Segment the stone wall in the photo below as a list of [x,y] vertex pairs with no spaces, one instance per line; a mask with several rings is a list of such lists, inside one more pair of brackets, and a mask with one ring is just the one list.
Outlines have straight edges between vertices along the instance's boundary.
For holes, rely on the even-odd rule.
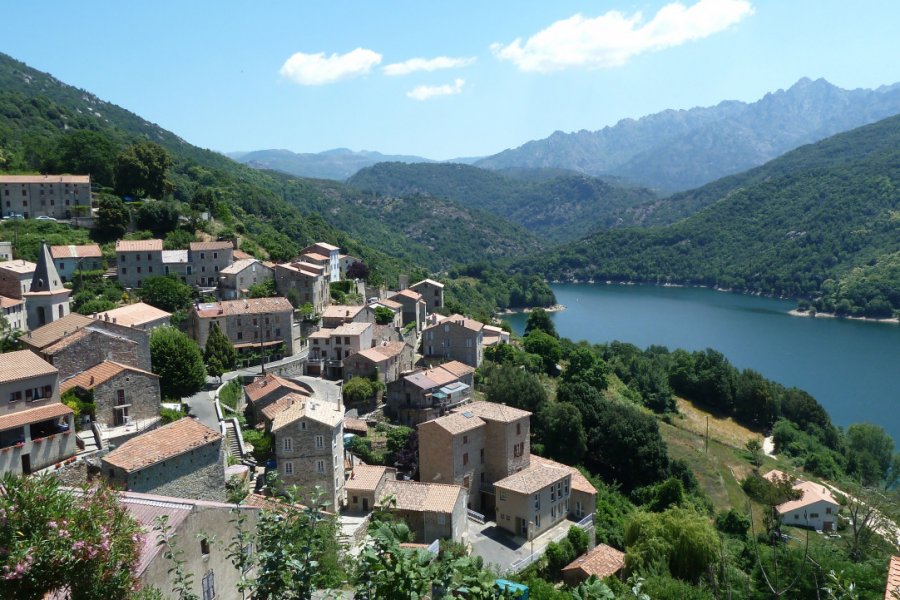
[[118,390],[124,390],[125,396],[125,404],[129,406],[128,415],[133,420],[143,420],[159,415],[160,409],[160,397],[159,378],[132,371],[126,370],[94,388],[95,417],[97,421],[108,427],[115,426],[115,407],[117,403]]
[[105,331],[93,330],[88,330],[84,336],[51,355],[44,355],[45,359],[60,370],[60,380],[63,381],[104,361],[109,360],[144,370],[150,371],[149,344],[142,346],[137,342],[124,336],[111,334]]

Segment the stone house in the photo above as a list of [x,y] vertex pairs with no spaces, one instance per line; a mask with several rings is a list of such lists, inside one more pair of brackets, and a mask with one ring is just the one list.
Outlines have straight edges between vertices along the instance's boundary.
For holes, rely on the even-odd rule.
[[493,483],[496,499],[495,518],[497,525],[515,535],[531,539],[547,531],[568,516],[571,487],[571,471],[563,465],[553,466],[542,464],[536,464]]
[[60,393],[65,394],[68,390],[77,389],[92,393],[95,410],[95,422],[107,427],[119,427],[128,423],[155,419],[160,413],[160,397],[159,376],[153,373],[111,361],[104,361],[60,383]]
[[223,500],[225,496],[224,457],[223,438],[221,434],[190,418],[183,418],[130,439],[101,459],[102,474],[108,479],[109,483],[129,491],[211,500]]
[[347,510],[356,513],[367,513],[375,508],[377,501],[383,497],[384,486],[388,480],[396,480],[396,469],[384,466],[362,465],[354,465],[345,483],[345,490],[347,498]]
[[274,280],[274,269],[262,262],[254,258],[238,260],[219,271],[219,291],[221,299],[235,299],[242,298],[248,295],[251,286]]
[[393,328],[403,328],[403,305],[400,303],[393,300],[383,299],[372,303],[369,305],[373,311],[379,307],[387,308],[389,310],[394,314],[394,318],[391,322],[386,324]]
[[23,299],[23,294],[29,290],[37,265],[31,262],[23,260],[12,260],[10,261],[0,262],[0,295],[10,298],[19,300]]
[[415,426],[426,421],[443,416],[450,410],[471,400],[474,368],[456,361],[451,361],[437,367],[406,374],[387,385],[386,413],[401,423],[410,426]]
[[411,323],[415,323],[415,328],[417,333],[421,332],[425,324],[426,310],[426,303],[421,294],[413,290],[407,289],[396,293],[389,297],[389,300],[401,305],[402,323],[404,327]]
[[598,544],[597,546],[577,558],[571,563],[562,569],[563,579],[566,585],[574,588],[591,577],[595,577],[601,580],[619,574],[625,567],[625,554],[620,551],[605,544]]
[[75,455],[76,445],[72,410],[59,401],[58,370],[29,350],[21,350],[3,354],[0,363],[0,473],[29,474]]
[[343,410],[334,404],[315,399],[307,399],[302,402],[295,402],[275,416],[272,427],[275,440],[275,454],[280,478],[279,483],[282,488],[296,486],[300,489],[298,496],[304,504],[310,504],[314,498],[315,488],[318,487],[322,494],[321,501],[335,511],[340,509],[345,503],[344,475]]
[[476,321],[457,314],[446,318],[424,329],[423,334],[423,356],[428,357],[456,360],[476,368],[481,365],[483,358],[483,324]]
[[331,379],[341,379],[343,375],[343,368],[344,360],[351,355],[357,353],[361,350],[373,347],[372,339],[374,328],[373,323],[362,323],[354,322],[344,324],[334,329],[322,329],[309,335],[309,353],[306,367],[307,374],[325,376]]
[[[268,298],[249,298],[211,303],[199,303],[194,305],[188,315],[188,333],[198,344],[201,348],[205,347],[209,333],[216,324],[238,351],[265,351],[270,361],[293,354],[293,338],[292,334],[293,308],[288,300],[282,297],[270,297]],[[279,351],[283,345],[285,353]]]
[[438,539],[446,539],[465,544],[468,539],[467,528],[466,490],[460,486],[436,483],[425,483],[410,481],[388,480],[384,484],[379,501],[379,505],[407,523],[417,543],[429,544]]
[[325,274],[329,282],[335,282],[340,280],[340,249],[336,246],[322,242],[318,242],[305,248],[301,251],[301,255],[318,255],[317,258],[327,259],[324,265],[325,269]]
[[188,277],[188,283],[201,288],[216,288],[219,284],[219,272],[233,264],[233,243],[229,241],[205,241],[203,242],[193,242],[189,244],[188,255],[188,262],[192,268],[192,272]]
[[94,315],[96,319],[106,321],[126,327],[149,331],[157,327],[170,324],[172,314],[142,302],[136,302]]
[[530,463],[530,412],[494,403],[480,401],[463,405],[454,410],[452,414],[419,424],[419,467],[421,480],[461,485],[469,491],[471,508],[481,511],[493,509],[493,488],[495,483],[528,467]]
[[149,240],[117,240],[115,247],[117,262],[117,274],[120,285],[126,288],[140,288],[143,279],[150,276],[161,276],[166,274],[163,261],[163,241],[159,239],[151,239]]
[[346,254],[339,254],[339,269],[340,279],[348,279],[348,270],[350,266],[356,263],[362,263],[364,264],[362,260],[354,256]]
[[437,281],[430,279],[425,279],[410,286],[409,289],[421,294],[426,303],[426,309],[428,313],[434,313],[444,306],[444,285]]
[[[143,585],[157,587],[168,599],[174,581],[171,572],[172,563],[164,555],[164,549],[158,544],[155,526],[159,517],[165,517],[168,526],[177,537],[185,570],[195,575],[190,590],[198,599],[241,600],[238,584],[243,574],[234,566],[225,547],[237,534],[234,511],[238,510],[247,519],[245,527],[253,531],[258,518],[259,508],[193,499],[129,492],[118,492],[119,501],[144,530],[139,549],[140,553],[135,572]],[[257,550],[250,545],[245,551],[252,553]]]
[[149,335],[146,331],[118,324],[106,319],[95,319],[72,312],[64,318],[30,332],[21,338],[22,344],[58,368],[63,380],[106,360],[110,360],[146,371],[151,371]]
[[0,296],[0,313],[13,330],[23,331],[27,331],[27,314],[25,308],[25,302],[22,300]]
[[321,324],[323,329],[334,329],[344,324],[353,323],[375,323],[374,309],[370,306],[364,305],[353,306],[349,305],[329,305],[322,314],[322,320]]
[[324,267],[304,262],[295,262],[275,265],[274,273],[277,293],[286,296],[290,290],[294,290],[298,296],[300,304],[310,304],[315,315],[322,315],[330,302],[330,294],[329,279],[325,274]]
[[[797,479],[793,487],[802,494],[799,499],[786,502],[777,506],[776,510],[783,524],[806,527],[819,531],[836,531],[840,505],[834,497],[831,491],[822,484]],[[784,477],[785,473],[775,470],[767,472],[763,477],[770,480],[777,476]]]
[[86,245],[73,245],[51,246],[50,251],[60,277],[63,282],[69,281],[76,271],[98,271],[104,269],[104,263],[101,250],[98,244],[88,244]]
[[401,374],[412,369],[414,361],[414,351],[413,347],[401,341],[381,343],[372,348],[364,349],[344,359],[344,378],[348,380],[355,376],[372,377],[377,373],[380,380],[387,385],[399,379]]
[[190,264],[188,250],[182,249],[174,250],[163,250],[161,256],[162,256],[163,270],[164,274],[168,276],[175,276],[184,283],[194,280],[194,276],[193,265]]
[[313,391],[310,387],[295,380],[284,378],[270,373],[256,377],[254,381],[244,387],[244,395],[251,409],[255,422],[259,422],[263,415],[262,411],[284,396],[292,393],[308,397],[312,396]]
[[2,202],[2,215],[6,216],[19,214],[27,218],[35,218],[39,216],[47,216],[59,219],[66,219],[80,215],[89,216],[91,205],[91,187],[89,175],[48,175],[0,175],[0,202]]

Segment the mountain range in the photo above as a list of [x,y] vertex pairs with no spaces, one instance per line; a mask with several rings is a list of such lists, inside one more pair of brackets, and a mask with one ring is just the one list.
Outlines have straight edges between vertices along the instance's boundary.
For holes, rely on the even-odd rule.
[[680,110],[668,110],[637,119],[626,119],[598,131],[556,132],[547,138],[529,142],[517,148],[504,151],[476,162],[476,166],[490,169],[548,167],[568,169],[595,176],[613,175],[637,184],[667,192],[690,189],[728,175],[758,166],[794,148],[900,113],[900,84],[871,89],[844,90],[821,79],[813,81],[805,77],[786,90],[778,90],[755,102],[724,101],[715,106]]
[[407,163],[421,163],[434,162],[429,159],[417,156],[393,155],[386,155],[376,151],[353,151],[344,147],[317,153],[298,153],[282,149],[261,150],[246,152],[234,152],[226,154],[231,158],[249,166],[256,168],[275,170],[301,177],[328,179],[343,181],[363,168],[382,162],[393,161]]

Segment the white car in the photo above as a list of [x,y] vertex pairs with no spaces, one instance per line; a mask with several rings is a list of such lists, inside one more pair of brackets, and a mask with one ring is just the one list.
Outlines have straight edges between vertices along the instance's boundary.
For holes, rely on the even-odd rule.
[[56,222],[58,220],[54,218],[49,216],[42,215],[37,217],[36,216],[35,220],[50,221]]

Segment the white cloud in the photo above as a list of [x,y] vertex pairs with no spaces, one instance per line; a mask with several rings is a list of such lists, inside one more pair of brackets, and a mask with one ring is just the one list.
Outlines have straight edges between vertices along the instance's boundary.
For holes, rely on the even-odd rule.
[[443,56],[439,56],[431,59],[415,58],[407,60],[403,62],[386,65],[382,69],[385,75],[392,76],[406,75],[420,71],[430,72],[442,69],[459,68],[465,67],[472,64],[476,61],[476,57],[465,57],[455,58]]
[[369,49],[358,48],[344,54],[334,53],[326,57],[325,53],[308,54],[300,52],[294,54],[286,60],[279,71],[282,76],[295,83],[302,85],[320,85],[327,84],[369,73],[371,69],[381,63],[382,55]]
[[461,93],[463,87],[465,82],[463,79],[455,79],[453,84],[448,84],[436,86],[430,86],[424,85],[416,87],[407,93],[407,97],[422,101],[438,96],[452,95]]
[[521,37],[506,46],[496,42],[490,48],[498,58],[511,61],[522,71],[548,72],[570,68],[598,69],[622,66],[632,57],[644,53],[680,45],[686,42],[701,39],[723,30],[753,14],[753,7],[748,0],[700,0],[690,7],[676,1],[663,6],[649,22],[644,23],[640,11],[630,16],[618,11],[610,11],[595,18],[586,18],[579,14],[556,22],[532,36],[523,45]]

